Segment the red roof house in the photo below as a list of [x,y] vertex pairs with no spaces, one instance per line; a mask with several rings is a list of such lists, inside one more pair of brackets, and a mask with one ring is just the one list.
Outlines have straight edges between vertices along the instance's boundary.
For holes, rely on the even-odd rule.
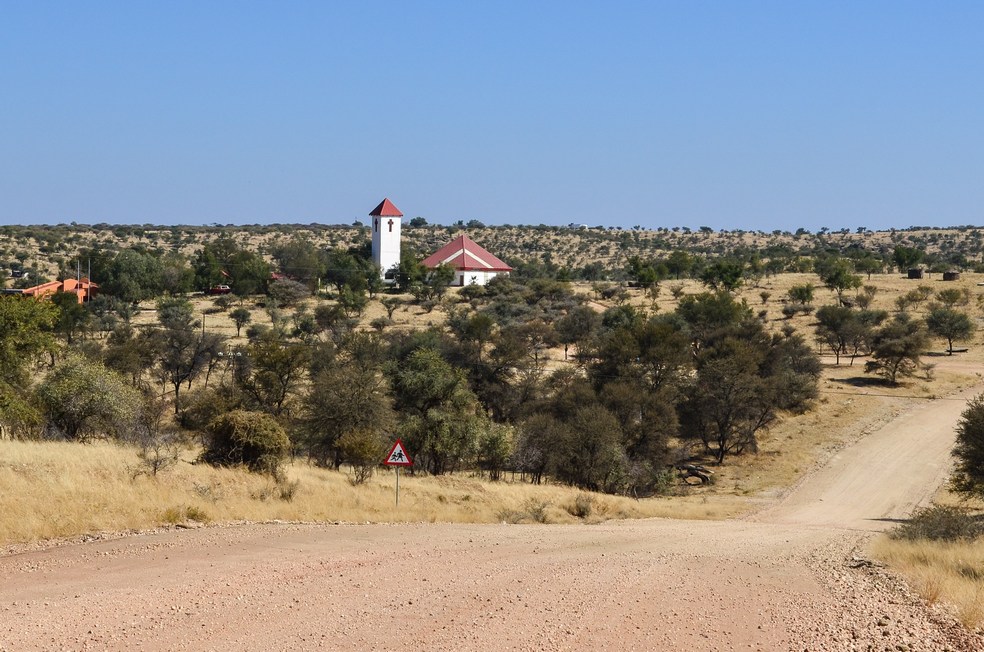
[[462,235],[422,261],[423,266],[433,269],[443,264],[451,266],[456,272],[456,285],[467,285],[471,284],[484,285],[491,279],[500,274],[507,274],[512,271],[511,267],[473,241],[466,235]]

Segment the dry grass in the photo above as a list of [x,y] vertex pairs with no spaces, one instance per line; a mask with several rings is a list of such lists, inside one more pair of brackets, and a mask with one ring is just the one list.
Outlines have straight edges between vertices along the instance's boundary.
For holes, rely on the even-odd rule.
[[66,537],[84,533],[144,529],[187,521],[215,522],[281,520],[361,522],[457,522],[542,521],[554,523],[593,522],[610,519],[668,516],[684,518],[724,518],[741,510],[737,501],[712,503],[698,497],[675,500],[660,498],[642,500],[590,494],[591,512],[578,519],[577,497],[585,492],[555,485],[533,486],[523,482],[489,482],[466,476],[428,477],[401,476],[401,503],[395,506],[395,477],[392,472],[380,472],[364,485],[354,486],[347,475],[297,462],[287,468],[287,483],[277,486],[272,480],[237,469],[224,469],[190,463],[196,454],[187,450],[176,467],[156,477],[133,474],[141,468],[135,450],[107,443],[82,446],[74,443],[0,441],[0,495],[4,495],[4,508],[0,513],[0,544]]
[[[577,492],[559,487],[532,488],[524,483],[486,483],[470,478],[403,478],[404,500],[398,513],[391,504],[393,477],[382,474],[364,487],[352,487],[343,475],[295,463],[288,476],[301,483],[291,503],[277,499],[265,480],[238,472],[191,465],[194,453],[185,453],[185,462],[158,481],[142,477],[132,481],[126,469],[138,465],[133,452],[107,445],[80,448],[70,444],[36,444],[1,442],[0,447],[0,489],[5,497],[17,497],[13,508],[0,517],[0,541],[16,541],[63,536],[87,531],[141,528],[186,517],[186,511],[218,521],[241,519],[471,521],[489,521],[527,518],[524,506],[530,499],[548,502],[547,517],[556,523],[574,519],[567,510]],[[968,354],[928,359],[941,362],[931,381],[920,377],[895,387],[873,384],[863,373],[863,361],[837,366],[827,359],[817,409],[805,414],[788,416],[760,437],[760,454],[729,458],[724,466],[715,468],[714,485],[681,489],[683,496],[637,501],[603,497],[598,504],[619,506],[594,511],[607,517],[665,516],[683,518],[723,518],[745,512],[785,491],[824,459],[911,405],[913,395],[930,399],[979,382],[984,349],[973,344]],[[783,274],[742,291],[755,310],[766,309],[766,326],[775,332],[789,322],[812,343],[815,319],[802,314],[790,320],[783,319],[780,300],[793,285],[817,281],[813,274]],[[873,306],[891,310],[895,298],[921,283],[943,288],[942,280],[911,281],[892,274],[874,276],[870,282],[880,287]],[[394,313],[394,328],[418,328],[444,321],[443,309],[427,313],[407,302]],[[679,283],[687,295],[704,290],[696,281],[666,282],[655,307],[666,313],[678,305],[668,288]],[[235,338],[230,343],[241,343],[226,312],[206,316],[207,328]],[[965,287],[980,296],[980,274],[965,274],[963,280],[945,287]],[[577,284],[574,291],[588,296],[600,311],[612,304],[597,301],[589,284]],[[631,290],[631,303],[653,310],[653,303],[638,290]],[[378,301],[372,301],[361,323],[386,313]],[[816,305],[832,302],[833,292],[817,289]],[[550,352],[552,368],[564,365],[562,348]],[[253,308],[254,321],[269,324],[269,318],[261,308]],[[138,316],[138,323],[151,323],[157,316],[151,310]],[[198,298],[195,303],[199,312],[212,306],[212,299]],[[762,306],[758,293],[765,287],[773,296]],[[453,302],[457,291],[450,290],[448,300]],[[110,506],[106,496],[116,497]]]
[[911,586],[930,604],[941,602],[951,607],[959,620],[968,628],[974,628],[984,623],[984,540],[958,542],[904,541],[881,536],[872,545],[872,554],[905,577]]

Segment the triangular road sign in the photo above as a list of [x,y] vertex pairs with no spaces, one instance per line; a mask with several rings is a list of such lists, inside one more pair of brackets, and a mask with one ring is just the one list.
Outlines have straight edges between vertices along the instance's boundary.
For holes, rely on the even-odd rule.
[[393,446],[384,462],[385,465],[394,466],[412,466],[412,462],[403,446],[402,442],[398,439]]

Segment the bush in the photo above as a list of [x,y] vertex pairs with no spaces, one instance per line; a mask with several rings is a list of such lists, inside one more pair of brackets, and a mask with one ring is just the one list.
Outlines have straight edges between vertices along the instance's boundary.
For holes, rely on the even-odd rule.
[[574,516],[583,519],[590,517],[593,511],[595,499],[591,494],[579,493],[575,498],[572,506],[568,508],[568,512]]
[[209,464],[218,465],[244,465],[252,472],[267,473],[277,478],[280,474],[280,466],[288,455],[290,444],[287,434],[272,416],[264,413],[236,410],[217,417],[207,427],[208,440],[202,459]]
[[345,433],[339,437],[337,444],[341,457],[353,467],[353,484],[362,484],[371,477],[375,468],[382,462],[386,455],[386,443],[380,434],[366,429],[356,429]]
[[952,506],[934,506],[916,511],[910,520],[898,526],[889,534],[894,539],[914,540],[954,541],[964,539],[974,539],[984,534],[984,526],[979,519],[971,514],[965,509]]

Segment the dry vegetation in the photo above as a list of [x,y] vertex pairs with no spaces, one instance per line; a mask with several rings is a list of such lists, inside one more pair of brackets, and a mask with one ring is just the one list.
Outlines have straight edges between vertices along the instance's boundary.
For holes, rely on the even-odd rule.
[[194,463],[198,451],[185,449],[177,466],[155,477],[146,473],[134,449],[104,442],[83,446],[74,443],[4,441],[0,443],[0,495],[4,495],[5,509],[0,512],[0,544],[69,537],[84,533],[138,530],[170,525],[273,520],[335,522],[508,522],[593,523],[611,519],[664,516],[698,519],[727,517],[741,508],[736,502],[722,501],[709,502],[699,497],[638,499],[590,493],[557,485],[534,486],[518,480],[493,483],[469,476],[414,477],[401,474],[399,508],[395,503],[395,473],[381,470],[366,484],[354,485],[347,474],[319,468],[300,461],[287,466],[285,483],[235,468],[220,468]]
[[950,605],[960,621],[969,628],[975,628],[984,623],[984,543],[981,539],[946,542],[923,540],[900,540],[882,536],[872,543],[872,554],[902,575],[927,603],[932,604],[939,602]]
[[[826,356],[817,410],[786,418],[760,438],[760,454],[731,457],[726,465],[715,468],[714,483],[706,487],[676,486],[673,496],[641,500],[592,494],[559,485],[533,486],[518,478],[492,483],[471,475],[401,477],[401,505],[395,508],[393,472],[379,471],[366,485],[354,485],[346,474],[319,468],[297,459],[287,467],[285,484],[238,470],[195,464],[197,448],[183,450],[179,464],[155,477],[144,472],[134,449],[107,443],[82,446],[73,443],[0,441],[0,491],[5,505],[0,512],[0,545],[64,537],[90,532],[135,530],[182,523],[278,520],[316,521],[595,522],[606,519],[663,516],[679,518],[724,518],[746,512],[782,494],[815,465],[904,409],[912,400],[931,400],[981,382],[984,357],[980,329],[965,355],[943,356],[944,343],[937,341],[928,362],[940,364],[928,374],[893,387],[873,382],[863,374],[863,359],[836,365]],[[712,253],[771,247],[808,251],[825,243],[843,249],[853,244],[884,253],[896,244],[921,244],[930,253],[966,249],[969,261],[978,261],[981,231],[974,228],[826,234],[822,236],[733,232],[577,230],[542,227],[507,229],[468,229],[474,238],[504,258],[578,266],[594,261],[618,269],[630,255],[654,256],[677,247]],[[881,537],[874,544],[872,553],[908,577],[928,602],[943,601],[954,605],[962,622],[972,627],[984,621],[984,541],[941,543],[903,541]],[[95,228],[76,232],[68,228],[50,243],[8,231],[0,232],[0,252],[46,267],[50,275],[81,248],[141,243],[191,255],[204,241],[225,234],[262,252],[284,235],[278,227],[168,230]],[[808,313],[786,318],[781,311],[789,288],[807,283],[820,285],[816,275],[788,273],[764,278],[740,293],[773,332],[790,325],[814,342],[815,318]],[[917,282],[886,272],[864,280],[878,288],[871,307],[894,311],[896,300],[917,286],[965,288],[972,297],[967,309],[980,325],[984,274],[966,273],[960,281],[944,284],[938,274]],[[669,312],[679,303],[675,294],[694,294],[705,289],[695,280],[664,281],[657,297],[632,289],[626,298],[603,300],[593,284],[579,283],[574,287],[600,311],[623,300],[652,311]],[[438,308],[428,312],[404,296],[390,329],[413,329],[442,324],[459,295],[453,289]],[[351,227],[294,227],[294,231],[323,246],[347,246],[366,236],[363,230]],[[238,341],[228,312],[214,312],[212,298],[193,299],[209,330]],[[429,227],[406,230],[409,245],[428,252],[452,238],[455,229]],[[387,312],[376,299],[362,315],[362,328]],[[255,323],[270,323],[269,315],[251,300],[245,300]],[[146,304],[134,323],[147,325],[156,319],[151,304]],[[835,293],[818,287],[815,306],[833,302]],[[552,369],[565,365],[562,348],[549,351]],[[324,299],[309,299],[309,307]]]
[[[765,232],[737,230],[720,232],[674,227],[624,229],[589,225],[586,229],[542,225],[493,227],[432,225],[414,228],[404,225],[404,247],[426,254],[432,252],[463,232],[508,262],[548,262],[572,270],[594,262],[608,269],[621,269],[631,256],[658,257],[679,249],[706,255],[758,253],[762,255],[807,256],[828,250],[842,251],[861,250],[888,256],[896,245],[919,247],[929,255],[943,258],[958,256],[971,266],[981,263],[984,230],[970,225],[944,229],[915,227],[903,230],[811,232],[802,230]],[[160,227],[151,225],[61,225],[46,227],[0,226],[0,264],[16,259],[26,266],[34,265],[51,277],[57,272],[60,263],[73,267],[79,251],[91,248],[115,249],[121,247],[138,246],[191,256],[205,243],[224,237],[267,255],[275,243],[295,235],[322,248],[346,247],[368,241],[368,229],[357,220],[344,225],[298,224],[238,226],[229,225]]]
[[[528,508],[546,503],[546,519],[555,522],[580,520],[571,515],[578,490],[554,486],[536,487],[520,481],[492,483],[468,476],[402,478],[404,498],[398,511],[393,503],[393,476],[382,471],[367,486],[353,486],[345,474],[314,467],[299,459],[288,468],[288,477],[297,487],[287,501],[271,481],[240,471],[193,464],[198,451],[185,450],[178,466],[154,478],[141,473],[136,451],[111,444],[83,446],[66,442],[0,442],[0,491],[6,497],[19,497],[0,517],[0,541],[25,541],[94,531],[147,528],[189,519],[213,521],[284,519],[288,520],[395,521],[489,521],[532,519]],[[683,518],[723,518],[743,512],[779,495],[824,458],[898,412],[915,397],[930,400],[978,382],[982,354],[974,347],[964,356],[934,358],[945,362],[931,380],[916,378],[895,388],[867,382],[862,372],[862,363],[834,365],[831,357],[825,366],[818,409],[786,418],[762,437],[760,453],[731,458],[727,465],[715,468],[715,484],[703,487],[680,486],[676,497],[639,500],[596,495],[592,518],[667,516]],[[774,297],[763,306],[769,326],[775,330],[790,322],[808,333],[813,326],[812,316],[782,317],[780,300],[791,286],[815,280],[810,274],[785,274],[762,281],[761,288],[746,288],[743,294],[750,303],[757,302],[760,289],[768,289]],[[872,280],[880,287],[873,306],[888,308],[916,283],[893,275],[878,275]],[[441,309],[428,313],[408,303],[394,314],[395,328],[413,328],[440,322],[446,314]],[[661,292],[655,304],[640,291],[632,290],[631,302],[663,311],[672,310],[678,301],[667,291]],[[236,330],[225,312],[206,315],[207,328],[234,338]],[[978,275],[968,275],[957,284],[977,291]],[[697,281],[679,281],[687,294],[702,290]],[[375,300],[365,315],[364,322],[384,310]],[[554,366],[563,365],[563,350],[550,351]],[[146,309],[135,322],[151,323],[155,313]],[[210,308],[212,299],[200,298],[195,301],[201,311]],[[826,290],[818,290],[817,305],[831,299]],[[255,320],[269,319],[263,309],[255,308]],[[589,284],[580,284],[579,292],[592,295]],[[593,298],[598,309],[611,304]]]

